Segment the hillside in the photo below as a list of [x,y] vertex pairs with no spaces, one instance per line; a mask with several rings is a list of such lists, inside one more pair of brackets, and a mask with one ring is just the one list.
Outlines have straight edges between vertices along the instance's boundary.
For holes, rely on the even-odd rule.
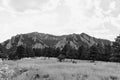
[[95,44],[99,44],[103,46],[106,45],[111,44],[111,42],[109,40],[99,39],[88,35],[84,33],[78,34],[74,34],[66,35],[58,36],[47,34],[35,32],[31,33],[25,34],[20,34],[12,37],[11,39],[7,40],[0,44],[3,46],[7,49],[12,49],[10,48],[16,47],[20,45],[28,46],[34,48],[43,48],[48,47],[59,48],[57,47],[61,48],[65,46],[66,44],[70,44],[71,47],[78,49],[78,47],[82,45],[86,47],[89,47]]

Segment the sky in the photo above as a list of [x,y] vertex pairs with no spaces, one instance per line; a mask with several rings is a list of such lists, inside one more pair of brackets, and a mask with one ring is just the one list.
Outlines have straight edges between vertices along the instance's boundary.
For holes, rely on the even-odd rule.
[[78,34],[83,33],[83,32],[95,37],[100,38],[106,39],[113,40],[120,34],[120,0],[0,0],[0,42],[2,42],[18,34],[25,33],[35,32],[46,33],[57,35],[69,34],[76,33]]

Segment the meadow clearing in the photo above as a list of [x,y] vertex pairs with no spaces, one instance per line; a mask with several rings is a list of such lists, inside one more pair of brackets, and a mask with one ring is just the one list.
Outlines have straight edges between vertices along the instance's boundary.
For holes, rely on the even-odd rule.
[[77,63],[73,63],[69,60],[68,60],[64,62],[57,62],[59,61],[55,58],[46,59],[42,58],[35,58],[33,59],[29,58],[25,58],[20,60],[14,61],[10,60],[6,61],[3,61],[0,65],[0,80],[120,80],[120,63],[104,62],[96,61],[98,62],[93,62],[82,60],[76,60]]

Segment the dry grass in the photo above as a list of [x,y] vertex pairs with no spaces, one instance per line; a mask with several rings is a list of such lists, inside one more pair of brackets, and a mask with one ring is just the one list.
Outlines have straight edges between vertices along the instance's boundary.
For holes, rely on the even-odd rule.
[[9,74],[2,75],[1,73],[2,77],[3,77],[9,80],[120,80],[120,64],[118,63],[101,62],[90,63],[89,61],[77,61],[77,63],[75,64],[71,62],[61,62],[63,63],[57,62],[57,59],[49,59],[45,60],[43,59],[38,58],[34,59],[24,59],[17,61],[4,61],[4,64],[8,64],[9,65],[9,69],[7,70],[14,71]]

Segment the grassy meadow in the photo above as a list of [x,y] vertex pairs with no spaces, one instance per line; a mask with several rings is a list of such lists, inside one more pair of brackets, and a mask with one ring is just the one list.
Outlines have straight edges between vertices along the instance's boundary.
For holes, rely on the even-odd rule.
[[42,58],[35,58],[33,59],[29,58],[25,58],[20,60],[14,61],[9,60],[7,61],[3,61],[0,65],[0,80],[120,80],[120,63],[101,62],[100,61],[92,62],[83,60],[76,60],[77,63],[73,63],[69,60],[67,60],[63,62],[57,62],[59,61],[55,58],[46,59]]

